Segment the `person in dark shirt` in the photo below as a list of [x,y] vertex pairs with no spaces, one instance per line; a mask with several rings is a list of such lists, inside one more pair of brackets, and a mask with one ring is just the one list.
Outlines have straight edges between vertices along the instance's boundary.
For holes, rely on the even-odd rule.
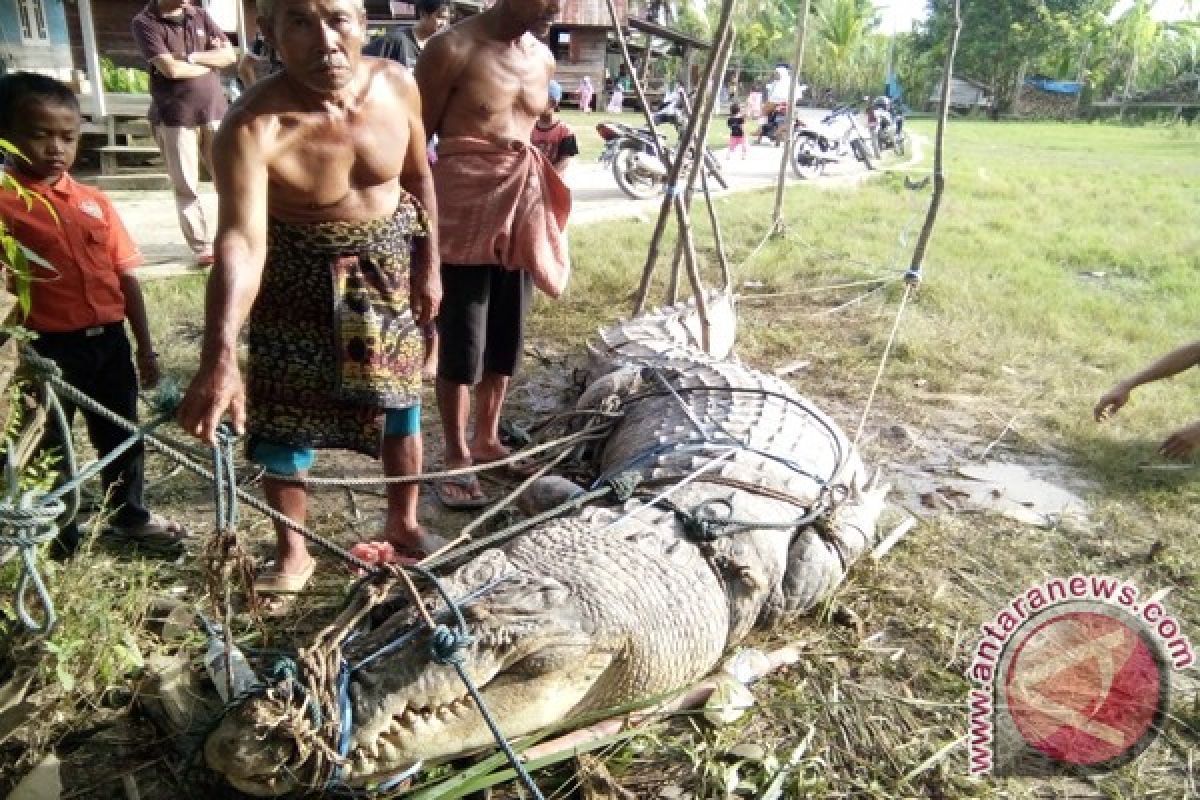
[[417,0],[415,5],[417,13],[417,23],[411,27],[395,27],[383,35],[373,38],[362,50],[365,55],[393,60],[403,64],[411,69],[415,67],[416,61],[428,40],[451,23],[452,7],[446,0]]
[[551,163],[556,171],[561,175],[570,163],[571,158],[579,154],[579,150],[576,138],[571,128],[555,116],[561,101],[562,91],[561,85],[556,81],[551,80],[549,86],[549,103],[543,113],[538,116],[531,134],[531,142]]
[[742,157],[745,160],[748,150],[744,134],[745,119],[741,112],[740,104],[733,103],[730,108],[730,112],[727,122],[730,132],[730,136],[727,155],[727,161],[731,158],[734,152],[740,148]]
[[226,110],[226,101],[218,72],[236,61],[236,53],[219,25],[202,9],[180,0],[152,0],[133,19],[131,25],[133,36],[141,53],[150,66],[150,104],[148,116],[173,186],[181,231],[199,266],[210,266],[213,262],[212,245],[205,216],[199,200],[199,159],[203,159],[212,174],[211,148],[214,135]]

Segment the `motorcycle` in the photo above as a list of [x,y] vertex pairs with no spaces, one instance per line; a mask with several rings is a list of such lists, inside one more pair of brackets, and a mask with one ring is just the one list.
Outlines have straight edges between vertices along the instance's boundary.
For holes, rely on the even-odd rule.
[[793,138],[792,167],[798,178],[809,178],[817,176],[830,164],[843,163],[852,158],[863,163],[868,170],[874,169],[869,152],[871,138],[861,130],[857,121],[857,112],[853,107],[843,106],[834,109],[814,128],[800,122]]
[[[668,168],[659,157],[656,144],[649,130],[645,128],[637,128],[616,122],[606,121],[598,124],[595,129],[605,143],[599,162],[611,165],[616,185],[632,199],[647,199],[663,191],[669,174]],[[677,134],[684,127],[685,117],[679,109],[672,107],[658,110],[655,115],[655,125],[668,124],[675,126]],[[703,155],[705,172],[723,188],[728,186],[710,149],[705,146]],[[675,149],[668,145],[666,137],[660,132],[659,137],[669,164],[675,159]],[[685,162],[683,175],[691,163]]]
[[894,107],[890,98],[880,96],[867,109],[868,124],[876,157],[881,159],[883,150],[892,149],[898,156],[903,156],[906,150],[906,135],[903,129],[904,115],[902,110]]

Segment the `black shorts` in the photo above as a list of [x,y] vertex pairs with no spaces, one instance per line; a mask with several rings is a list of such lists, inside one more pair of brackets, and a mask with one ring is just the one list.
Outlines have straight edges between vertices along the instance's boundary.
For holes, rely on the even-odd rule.
[[485,371],[506,376],[514,375],[522,352],[525,317],[532,300],[533,282],[529,272],[510,270],[494,265],[444,265],[442,266],[443,300],[437,320],[439,336],[438,378],[460,385],[476,385]]

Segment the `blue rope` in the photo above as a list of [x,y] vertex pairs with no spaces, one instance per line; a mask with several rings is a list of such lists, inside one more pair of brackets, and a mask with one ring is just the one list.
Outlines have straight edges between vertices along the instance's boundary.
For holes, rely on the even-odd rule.
[[[53,603],[37,568],[37,549],[39,545],[52,540],[58,535],[57,518],[67,509],[61,500],[48,501],[43,497],[36,500],[31,493],[24,493],[16,506],[6,501],[0,501],[0,546],[15,546],[19,551],[23,568],[15,590],[15,608],[19,621],[30,632],[42,635],[48,634],[56,624],[57,618]],[[26,599],[31,588],[35,592],[44,610],[44,619],[40,624],[28,610]]]

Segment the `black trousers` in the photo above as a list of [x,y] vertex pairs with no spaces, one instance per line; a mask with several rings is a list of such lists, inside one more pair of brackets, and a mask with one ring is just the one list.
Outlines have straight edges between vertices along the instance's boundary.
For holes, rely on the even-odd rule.
[[[38,354],[55,362],[62,371],[64,380],[109,410],[131,421],[137,421],[138,383],[129,340],[122,321],[95,328],[65,333],[41,333],[31,344]],[[144,524],[150,516],[144,504],[144,447],[140,440],[101,471],[101,483],[113,513],[112,523],[120,527]],[[130,437],[129,432],[96,413],[79,408],[83,414],[91,442],[102,459]],[[79,541],[78,528],[73,520],[62,528],[58,542],[67,549],[72,551]],[[62,448],[63,444],[58,427],[50,419],[41,446]],[[69,424],[73,421],[77,407],[69,399],[58,394]],[[60,473],[60,483],[70,477]]]

